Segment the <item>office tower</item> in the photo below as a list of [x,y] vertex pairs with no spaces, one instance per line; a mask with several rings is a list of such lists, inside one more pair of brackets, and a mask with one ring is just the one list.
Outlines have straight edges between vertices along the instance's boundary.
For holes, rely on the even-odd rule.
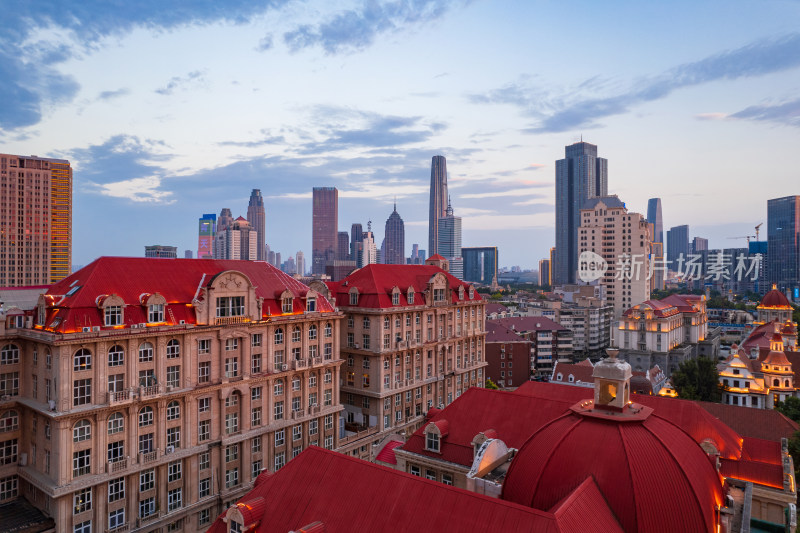
[[276,252],[275,257],[275,266],[280,269],[280,267],[282,263],[281,253],[280,252]]
[[581,211],[581,224],[579,228],[579,254],[587,251],[594,252],[605,260],[608,269],[598,279],[599,284],[604,286],[608,303],[614,307],[614,318],[619,318],[624,311],[647,300],[650,295],[650,283],[648,279],[651,239],[650,230],[651,226],[642,215],[628,211],[623,202],[615,195],[588,199]]
[[252,230],[256,232],[257,252],[257,260],[265,260],[265,214],[264,201],[260,189],[253,189],[250,198],[247,213],[247,219],[251,226]]
[[212,214],[203,214],[199,221],[199,227],[198,250],[197,255],[198,259],[208,259],[213,258],[213,244],[216,231],[216,214],[210,213]]
[[267,262],[275,267],[276,263],[276,254],[273,250],[268,252],[268,257]]
[[[665,288],[666,275],[664,259],[664,244],[661,242],[652,242],[650,250],[650,261],[654,266],[650,287],[651,293],[655,290],[664,290]],[[652,230],[652,222],[651,225]]]
[[301,250],[296,253],[296,263],[297,273],[304,276],[306,272],[304,254]]
[[284,264],[284,268],[282,270],[289,275],[293,275],[297,273],[296,265],[294,257],[290,255],[287,259]]
[[607,195],[607,159],[597,157],[597,146],[588,143],[581,142],[565,147],[565,158],[556,161],[556,210],[555,214],[556,236],[556,257],[553,284],[575,283],[578,266],[578,244],[577,235],[580,224],[580,211],[588,199]]
[[550,285],[550,261],[547,259],[541,259],[539,263],[538,284],[543,287]]
[[432,256],[441,252],[438,247],[438,239],[439,231],[438,227],[439,221],[442,217],[446,216],[446,211],[449,199],[447,185],[447,179],[446,160],[444,156],[434,156],[432,160],[430,190],[429,219],[429,244],[428,253]]
[[214,259],[243,260],[256,260],[258,247],[257,240],[257,232],[251,228],[249,222],[243,217],[239,217],[223,231],[217,230],[214,243]]
[[708,250],[708,239],[699,237],[694,237],[691,244],[690,249],[691,253],[696,254],[702,251]]
[[386,222],[385,227],[384,252],[382,258],[382,264],[405,264],[405,238],[404,221],[397,212],[395,202],[393,211],[390,215]]
[[549,278],[549,282],[551,286],[555,285],[554,276],[555,267],[556,263],[556,250],[555,246],[550,248]]
[[234,220],[232,216],[231,210],[228,208],[223,208],[217,220],[216,231],[218,232],[223,231],[232,225]]
[[189,259],[193,259],[193,251],[188,249],[184,251],[184,258]]
[[359,223],[355,223],[351,225],[350,252],[350,259],[357,263],[361,260],[359,258],[363,237],[362,232],[363,234],[362,225]]
[[661,198],[652,198],[648,200],[647,215],[647,221],[654,225],[653,242],[664,243],[663,236],[663,228],[662,207]]
[[150,258],[177,258],[177,247],[173,246],[153,245],[145,246],[145,257]]
[[349,260],[350,245],[349,238],[349,233],[345,231],[338,231],[338,237],[336,259],[339,260]]
[[338,233],[338,190],[333,187],[314,187],[313,192],[312,221],[312,274],[325,274],[325,263],[335,260],[337,247]]
[[69,276],[71,270],[72,172],[70,164],[67,160],[0,154],[0,248],[4,257],[0,264],[0,287],[47,285]]
[[461,255],[463,259],[463,280],[478,283],[485,285],[490,285],[496,280],[498,259],[497,247],[472,247],[461,249]]
[[461,234],[462,222],[461,217],[454,216],[452,207],[448,201],[445,217],[439,219],[438,226],[438,254],[448,260],[450,273],[459,279],[463,279],[463,264],[461,244]]
[[769,280],[771,284],[775,284],[781,290],[800,288],[800,196],[788,196],[768,200],[768,234],[767,241],[769,261]]
[[360,268],[370,264],[374,264],[378,262],[378,257],[377,248],[374,239],[374,235],[371,229],[371,220],[368,224],[368,229],[366,232],[362,232],[362,243],[361,247],[360,262],[356,264]]
[[689,225],[682,225],[670,228],[667,233],[667,259],[670,270],[674,270],[678,267],[677,262],[679,257],[682,255],[685,261],[689,253]]

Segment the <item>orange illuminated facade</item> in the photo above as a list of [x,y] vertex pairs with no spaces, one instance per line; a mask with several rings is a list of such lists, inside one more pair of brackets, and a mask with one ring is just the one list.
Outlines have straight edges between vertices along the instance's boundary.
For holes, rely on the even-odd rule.
[[0,154],[0,286],[28,286],[54,283],[69,275],[71,270],[72,168],[67,160]]

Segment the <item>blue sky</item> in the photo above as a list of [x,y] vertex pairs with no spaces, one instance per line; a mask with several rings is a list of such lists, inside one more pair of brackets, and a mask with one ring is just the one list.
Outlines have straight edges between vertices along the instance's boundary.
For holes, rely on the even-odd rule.
[[800,1],[604,2],[396,0],[304,2],[282,0],[173,3],[149,0],[125,3],[10,0],[6,25],[19,31],[0,34],[0,148],[1,152],[69,158],[74,166],[73,262],[80,266],[101,255],[142,255],[145,244],[166,244],[196,250],[198,216],[229,207],[235,216],[245,215],[250,189],[261,188],[266,204],[267,243],[284,256],[311,249],[311,188],[334,185],[340,190],[339,230],[371,220],[379,241],[394,200],[406,224],[407,255],[413,242],[427,248],[427,211],[431,156],[446,156],[454,212],[463,217],[463,246],[498,245],[501,265],[534,267],[554,243],[554,163],[580,135],[609,160],[609,192],[618,194],[632,211],[645,212],[648,197],[662,197],[665,227],[689,223],[692,234],[709,238],[711,247],[741,246],[755,224],[766,221],[766,199],[798,193],[796,159],[800,122]]

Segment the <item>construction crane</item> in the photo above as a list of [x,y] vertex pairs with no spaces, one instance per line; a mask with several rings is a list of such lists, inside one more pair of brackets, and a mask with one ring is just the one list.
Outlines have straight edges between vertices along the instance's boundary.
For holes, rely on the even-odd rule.
[[757,236],[753,236],[749,235],[747,236],[727,237],[727,239],[746,239],[749,245],[751,237],[757,239]]
[[763,224],[764,223],[759,223],[755,228],[756,237],[756,241],[759,241],[759,229]]

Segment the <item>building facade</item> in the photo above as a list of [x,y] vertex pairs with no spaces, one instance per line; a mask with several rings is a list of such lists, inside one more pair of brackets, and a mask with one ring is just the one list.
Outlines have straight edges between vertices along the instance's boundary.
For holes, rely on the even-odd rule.
[[768,234],[767,239],[769,262],[768,266],[769,278],[769,283],[776,284],[781,290],[800,288],[800,196],[788,196],[768,200]]
[[[237,260],[248,260],[255,261],[257,258],[258,242],[258,236],[256,231],[252,229],[248,221],[243,217],[239,217],[223,229],[216,232],[214,244],[214,259]],[[279,260],[275,266],[280,266]]]
[[671,267],[675,268],[679,257],[683,256],[685,260],[689,253],[689,225],[681,225],[670,228],[667,233],[667,259]]
[[345,231],[339,231],[338,234],[336,260],[348,260],[349,258],[350,243],[349,240],[349,233]]
[[447,175],[446,160],[444,156],[438,155],[432,157],[430,188],[429,215],[429,232],[428,255],[442,254],[438,247],[439,231],[439,220],[445,216],[449,198],[447,184]]
[[27,286],[49,284],[64,278],[71,272],[72,170],[68,160],[0,154],[0,251],[0,286]]
[[572,362],[574,357],[573,346],[573,332],[561,325],[548,318],[537,316],[499,318],[494,320],[487,320],[486,328],[504,327],[510,330],[521,338],[531,342],[529,359],[525,366],[520,361],[516,376],[509,373],[507,377],[528,378],[534,375],[549,375],[552,371],[555,362],[559,361],[568,363]]
[[463,279],[463,263],[461,243],[462,231],[462,222],[461,217],[455,216],[451,205],[448,203],[445,216],[439,219],[438,228],[438,254],[448,260],[450,266],[448,271],[459,279]]
[[405,251],[405,238],[404,221],[397,212],[395,203],[393,211],[387,220],[385,226],[384,254],[382,258],[382,263],[387,264],[406,264]]
[[551,267],[549,259],[541,259],[539,262],[538,278],[538,282],[539,286],[543,287],[551,285]]
[[647,221],[652,224],[654,228],[653,233],[653,242],[664,244],[662,209],[662,203],[660,198],[652,198],[648,200],[647,217]]
[[0,485],[14,490],[1,492],[5,500],[15,491],[55,520],[60,531],[201,531],[225,508],[252,487],[252,480],[264,469],[277,470],[308,445],[336,448],[339,431],[339,325],[341,316],[323,296],[262,262],[101,258],[48,289],[22,327],[2,327],[0,382],[3,386]]
[[366,266],[338,282],[312,282],[311,288],[323,292],[327,286],[330,300],[345,313],[340,351],[344,360],[341,400],[345,408],[345,437],[340,442],[339,451],[370,459],[372,444],[384,438],[404,431],[410,433],[418,427],[427,411],[450,403],[471,387],[484,385],[484,301],[472,287],[434,265],[373,265]]
[[556,161],[556,202],[555,221],[556,233],[555,237],[556,249],[553,276],[553,284],[575,283],[579,252],[578,229],[581,223],[580,212],[588,198],[608,195],[607,159],[597,157],[597,146],[588,143],[580,142],[565,147],[565,158]]
[[[492,320],[487,322],[485,343],[486,373],[486,378],[492,380],[498,387],[505,388],[516,387],[529,380],[530,376],[529,370],[532,347],[532,341],[521,337],[514,331]],[[517,375],[514,377],[514,362],[516,365]]]
[[199,221],[198,236],[198,248],[197,255],[198,259],[209,259],[213,258],[213,246],[216,229],[216,214],[210,213],[212,214],[203,214]]
[[247,214],[247,219],[253,231],[256,232],[256,259],[260,261],[266,260],[265,235],[265,213],[264,200],[259,189],[253,189],[250,196]]
[[498,265],[498,258],[497,247],[473,247],[465,248],[461,247],[461,256],[463,260],[464,281],[468,281],[485,285],[490,285],[497,279]]
[[335,259],[338,242],[338,190],[334,187],[314,187],[312,197],[312,258],[311,273],[315,275],[325,273],[325,267],[326,263]]
[[177,247],[173,246],[155,245],[149,245],[145,247],[145,258],[177,258]]
[[580,253],[591,252],[602,257],[608,267],[598,280],[605,288],[606,300],[614,307],[615,319],[632,305],[650,299],[650,225],[642,215],[628,211],[623,202],[616,196],[589,199],[585,204],[586,208],[581,210],[580,238],[578,248]]

